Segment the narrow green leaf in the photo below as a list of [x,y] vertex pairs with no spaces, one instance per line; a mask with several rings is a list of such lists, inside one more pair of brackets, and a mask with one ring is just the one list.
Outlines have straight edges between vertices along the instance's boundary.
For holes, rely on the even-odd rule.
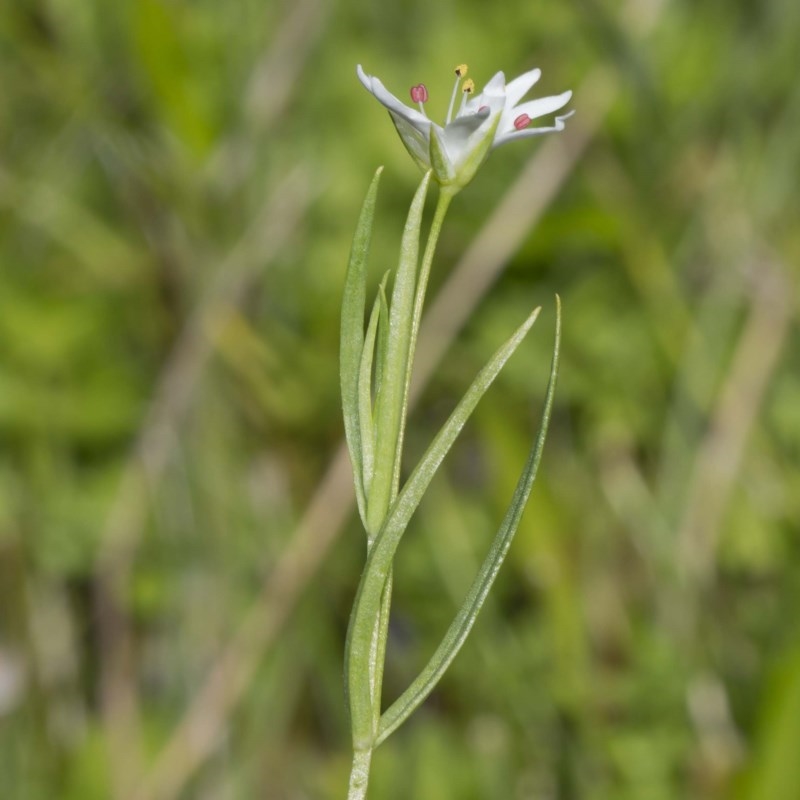
[[381,390],[387,355],[389,336],[389,308],[385,290],[385,277],[379,288],[379,297],[381,304],[381,311],[379,323],[377,349],[375,369],[375,397],[379,394]]
[[393,497],[393,469],[400,425],[411,332],[421,224],[426,195],[431,175],[426,173],[412,201],[401,242],[401,252],[393,289],[389,315],[389,334],[381,390],[376,399],[376,417],[377,427],[374,476],[367,501],[367,531],[373,535],[380,528]]
[[342,304],[340,346],[340,379],[345,433],[353,468],[356,493],[361,519],[366,521],[366,502],[363,480],[363,465],[361,459],[361,438],[360,434],[358,386],[360,365],[364,341],[364,319],[366,295],[366,273],[379,180],[383,167],[376,171],[365,198],[355,232],[345,280]]
[[376,336],[378,328],[381,307],[379,294],[375,299],[371,313],[363,346],[359,374],[358,394],[359,400],[359,422],[361,446],[362,479],[365,494],[368,495],[372,479],[374,464],[374,431],[372,401],[372,378]]
[[380,611],[382,594],[398,544],[430,481],[478,402],[534,323],[541,309],[537,308],[482,369],[434,439],[391,508],[386,520],[374,542],[361,578],[350,621],[346,647],[348,691],[355,746],[363,748],[373,743],[375,733],[371,719],[371,698],[368,683],[360,673],[364,664],[368,663],[373,642],[374,623]]
[[558,370],[561,326],[560,301],[557,295],[556,334],[549,381],[538,435],[517,485],[511,502],[502,524],[462,606],[439,646],[425,667],[404,693],[381,717],[376,745],[382,742],[405,721],[430,693],[442,676],[465,641],[490,590],[509,549],[531,491],[541,458],[551,413]]

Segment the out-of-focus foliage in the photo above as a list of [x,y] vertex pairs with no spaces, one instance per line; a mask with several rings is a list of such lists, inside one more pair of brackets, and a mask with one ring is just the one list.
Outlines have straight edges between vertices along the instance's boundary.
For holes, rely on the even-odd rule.
[[[547,377],[555,291],[563,297],[565,337],[556,412],[532,501],[501,577],[470,641],[423,710],[375,754],[371,797],[381,798],[784,799],[800,797],[800,457],[800,367],[796,310],[800,250],[800,89],[796,80],[800,6],[796,1],[524,0],[391,3],[252,0],[11,0],[0,5],[0,796],[16,799],[343,798],[350,756],[341,683],[342,639],[365,548],[353,519],[323,543],[296,528],[341,440],[337,366],[338,314],[344,266],[361,199],[376,165],[386,164],[373,244],[373,281],[394,264],[402,221],[418,176],[387,118],[354,78],[357,61],[396,91],[425,80],[432,114],[444,115],[453,64],[466,61],[476,82],[541,66],[544,95],[576,87],[574,128],[588,139],[557,193],[450,349],[410,420],[409,457],[419,453],[487,357],[537,303],[546,308],[527,342],[478,409],[399,551],[386,683],[387,701],[402,691],[437,644],[484,554],[525,457]],[[542,141],[500,149],[451,208],[431,282],[434,294]],[[602,87],[609,106],[589,111]]]

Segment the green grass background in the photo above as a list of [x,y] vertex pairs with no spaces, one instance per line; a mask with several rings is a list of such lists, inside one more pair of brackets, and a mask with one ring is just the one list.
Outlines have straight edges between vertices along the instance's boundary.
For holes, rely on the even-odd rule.
[[[407,434],[410,467],[489,354],[536,304],[545,308],[531,335],[480,406],[417,515],[399,553],[385,693],[390,702],[417,673],[449,623],[503,514],[529,445],[545,389],[557,291],[565,308],[562,372],[542,470],[507,563],[470,640],[426,706],[374,755],[371,797],[378,799],[789,800],[800,797],[800,376],[797,285],[800,260],[800,89],[797,82],[800,5],[794,0],[468,0],[368,2],[364,0],[5,0],[0,6],[0,796],[12,800],[300,800],[344,797],[350,756],[341,663],[348,614],[363,561],[364,539],[351,510],[347,475],[328,469],[341,440],[337,363],[338,313],[345,263],[360,203],[376,165],[385,164],[372,256],[372,285],[395,261],[403,217],[419,176],[382,110],[354,78],[358,61],[400,95],[421,80],[429,87],[431,115],[445,114],[454,64],[466,61],[479,87],[495,72],[543,68],[538,95],[576,89],[569,131],[558,139],[523,141],[498,150],[450,209],[432,278],[432,298],[459,269],[479,234],[490,252],[502,253],[515,223],[522,232],[486,287],[474,289],[477,305],[427,384]],[[440,321],[453,320],[465,293],[455,292]]]

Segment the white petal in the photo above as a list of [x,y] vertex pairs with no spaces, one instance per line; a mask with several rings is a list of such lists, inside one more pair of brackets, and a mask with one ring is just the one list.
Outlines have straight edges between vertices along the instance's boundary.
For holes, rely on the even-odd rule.
[[514,130],[498,135],[495,139],[493,147],[497,147],[510,141],[524,138],[528,138],[552,132],[559,132],[565,130],[565,120],[572,116],[576,112],[572,111],[567,114],[556,118],[554,125],[550,127],[534,128],[526,128],[518,131]]
[[465,108],[467,112],[473,113],[483,106],[488,106],[494,111],[501,107],[505,102],[505,74],[501,71],[495,74],[486,85],[481,93],[470,98],[467,102]]
[[469,149],[472,135],[486,123],[490,116],[490,111],[466,115],[458,118],[445,127],[443,139],[448,155],[453,163],[457,165],[463,157],[467,149]]
[[357,67],[357,74],[360,81],[370,93],[390,111],[404,119],[413,126],[426,135],[431,123],[427,117],[418,111],[406,105],[385,88],[381,81],[376,77],[367,75],[359,64]]
[[506,87],[506,95],[508,105],[515,106],[541,77],[541,70],[536,68],[521,75],[511,81]]
[[569,102],[572,96],[572,91],[567,91],[559,95],[540,98],[521,104],[515,107],[506,107],[498,130],[501,135],[514,130],[514,120],[525,113],[531,120],[545,115],[560,109]]

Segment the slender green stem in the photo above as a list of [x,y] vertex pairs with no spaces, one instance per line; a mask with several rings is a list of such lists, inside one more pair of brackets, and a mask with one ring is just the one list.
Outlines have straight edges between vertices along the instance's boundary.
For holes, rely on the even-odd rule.
[[376,627],[375,656],[371,679],[374,717],[376,731],[380,722],[381,710],[381,695],[390,615],[393,581],[393,570],[390,569],[382,596],[378,623]]
[[365,800],[367,794],[370,766],[372,754],[372,749],[366,750],[355,750],[353,758],[348,791],[347,800]]

